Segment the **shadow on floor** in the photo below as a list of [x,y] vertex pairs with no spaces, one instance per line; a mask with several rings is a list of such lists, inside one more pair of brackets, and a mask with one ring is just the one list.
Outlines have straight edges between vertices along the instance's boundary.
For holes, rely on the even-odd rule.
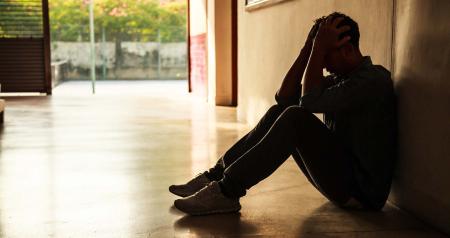
[[313,211],[300,225],[296,233],[296,237],[346,237],[350,234],[354,237],[378,237],[383,236],[384,238],[393,237],[399,238],[402,237],[442,237],[439,233],[435,232],[422,223],[396,208],[388,205],[381,211],[367,211],[369,210],[347,208],[347,209],[340,208],[330,203],[325,203]]
[[[327,202],[316,209],[306,216],[300,214],[296,219],[295,210],[292,210],[292,219],[288,223],[283,225],[298,227],[292,235],[295,237],[312,238],[321,237],[368,237],[399,238],[405,237],[412,238],[445,237],[410,216],[394,207],[388,205],[381,211],[369,211],[361,209],[349,208],[344,209]],[[173,227],[176,232],[182,234],[187,232],[191,235],[202,237],[211,235],[218,236],[232,236],[234,237],[265,234],[263,235],[277,236],[285,233],[281,226],[279,230],[271,228],[264,227],[264,222],[249,223],[240,213],[234,213],[230,214],[224,214],[204,216],[190,216],[186,215],[175,221]],[[170,210],[171,214],[184,214],[172,206]],[[277,214],[273,214],[273,218],[275,218]]]
[[[212,234],[217,235],[231,235],[235,236],[238,235],[253,234],[257,233],[257,228],[256,226],[245,221],[241,220],[241,213],[231,213],[229,214],[220,214],[205,216],[190,216],[186,215],[175,221],[174,226],[175,231],[180,232],[178,231],[189,230],[190,234],[199,236]],[[172,207],[170,212],[175,212],[176,208]]]

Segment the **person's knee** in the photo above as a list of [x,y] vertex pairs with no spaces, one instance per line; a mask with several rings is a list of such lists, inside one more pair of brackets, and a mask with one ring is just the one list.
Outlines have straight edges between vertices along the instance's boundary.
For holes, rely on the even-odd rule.
[[287,107],[278,104],[274,104],[276,105],[273,105],[268,109],[266,114],[276,114],[280,115],[285,109]]
[[282,110],[287,107],[277,104],[275,104],[271,106],[268,110],[268,111],[272,111],[276,110],[279,111],[277,110]]
[[289,122],[295,123],[296,126],[301,125],[305,123],[299,123],[300,122],[304,122],[307,124],[310,124],[305,122],[308,122],[312,120],[311,119],[315,117],[314,114],[299,106],[290,106],[284,110],[281,117],[286,121]]
[[295,105],[297,106],[290,106],[285,109],[284,114],[286,114],[290,116],[302,117],[311,115],[311,113],[306,110],[302,107]]

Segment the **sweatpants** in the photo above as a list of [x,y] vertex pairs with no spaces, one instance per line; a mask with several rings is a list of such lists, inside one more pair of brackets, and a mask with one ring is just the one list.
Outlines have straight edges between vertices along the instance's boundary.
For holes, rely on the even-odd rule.
[[247,190],[270,175],[292,155],[300,169],[311,183],[326,197],[331,201],[339,205],[344,204],[351,198],[355,189],[355,181],[352,167],[353,155],[346,149],[335,135],[313,114],[298,106],[291,106],[273,105],[254,128],[230,148],[206,174],[212,180],[219,181],[226,195],[232,197],[241,197],[245,195]]

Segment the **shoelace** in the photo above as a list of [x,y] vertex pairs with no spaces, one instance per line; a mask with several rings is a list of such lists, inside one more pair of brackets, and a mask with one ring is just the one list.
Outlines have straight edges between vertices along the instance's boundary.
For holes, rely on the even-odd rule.
[[210,196],[208,192],[206,191],[212,189],[212,187],[211,187],[213,182],[210,182],[209,184],[201,189],[197,192],[195,194],[196,197],[201,198],[202,198],[206,196],[207,193],[209,197]]

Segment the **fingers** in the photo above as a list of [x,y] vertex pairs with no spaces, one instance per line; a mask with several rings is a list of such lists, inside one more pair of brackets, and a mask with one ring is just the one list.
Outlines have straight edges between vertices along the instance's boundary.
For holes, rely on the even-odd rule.
[[350,30],[351,28],[351,27],[347,25],[341,26],[338,28],[337,26],[345,19],[342,17],[338,17],[333,20],[331,20],[331,18],[326,19],[328,20],[328,26],[331,28],[335,29],[337,33],[342,33]]
[[340,33],[348,31],[352,28],[351,27],[347,25],[337,28],[337,32]]
[[337,45],[336,43],[336,48],[339,48],[340,47],[349,41],[351,38],[350,36],[347,36],[338,41]]
[[332,22],[331,25],[333,28],[337,28],[338,24],[345,19],[342,17],[337,17],[339,18],[335,18]]
[[335,27],[345,18],[341,17],[333,18],[332,16],[328,16],[323,23],[332,27],[333,27],[337,28]]
[[330,25],[332,21],[332,17],[328,16],[325,20],[324,22],[326,25]]
[[331,28],[333,28],[338,29],[338,30],[340,33],[343,32],[350,30],[350,26],[347,25],[339,27],[340,28],[336,27],[344,20],[344,17],[340,17],[332,19],[332,17],[327,17],[324,23]]

